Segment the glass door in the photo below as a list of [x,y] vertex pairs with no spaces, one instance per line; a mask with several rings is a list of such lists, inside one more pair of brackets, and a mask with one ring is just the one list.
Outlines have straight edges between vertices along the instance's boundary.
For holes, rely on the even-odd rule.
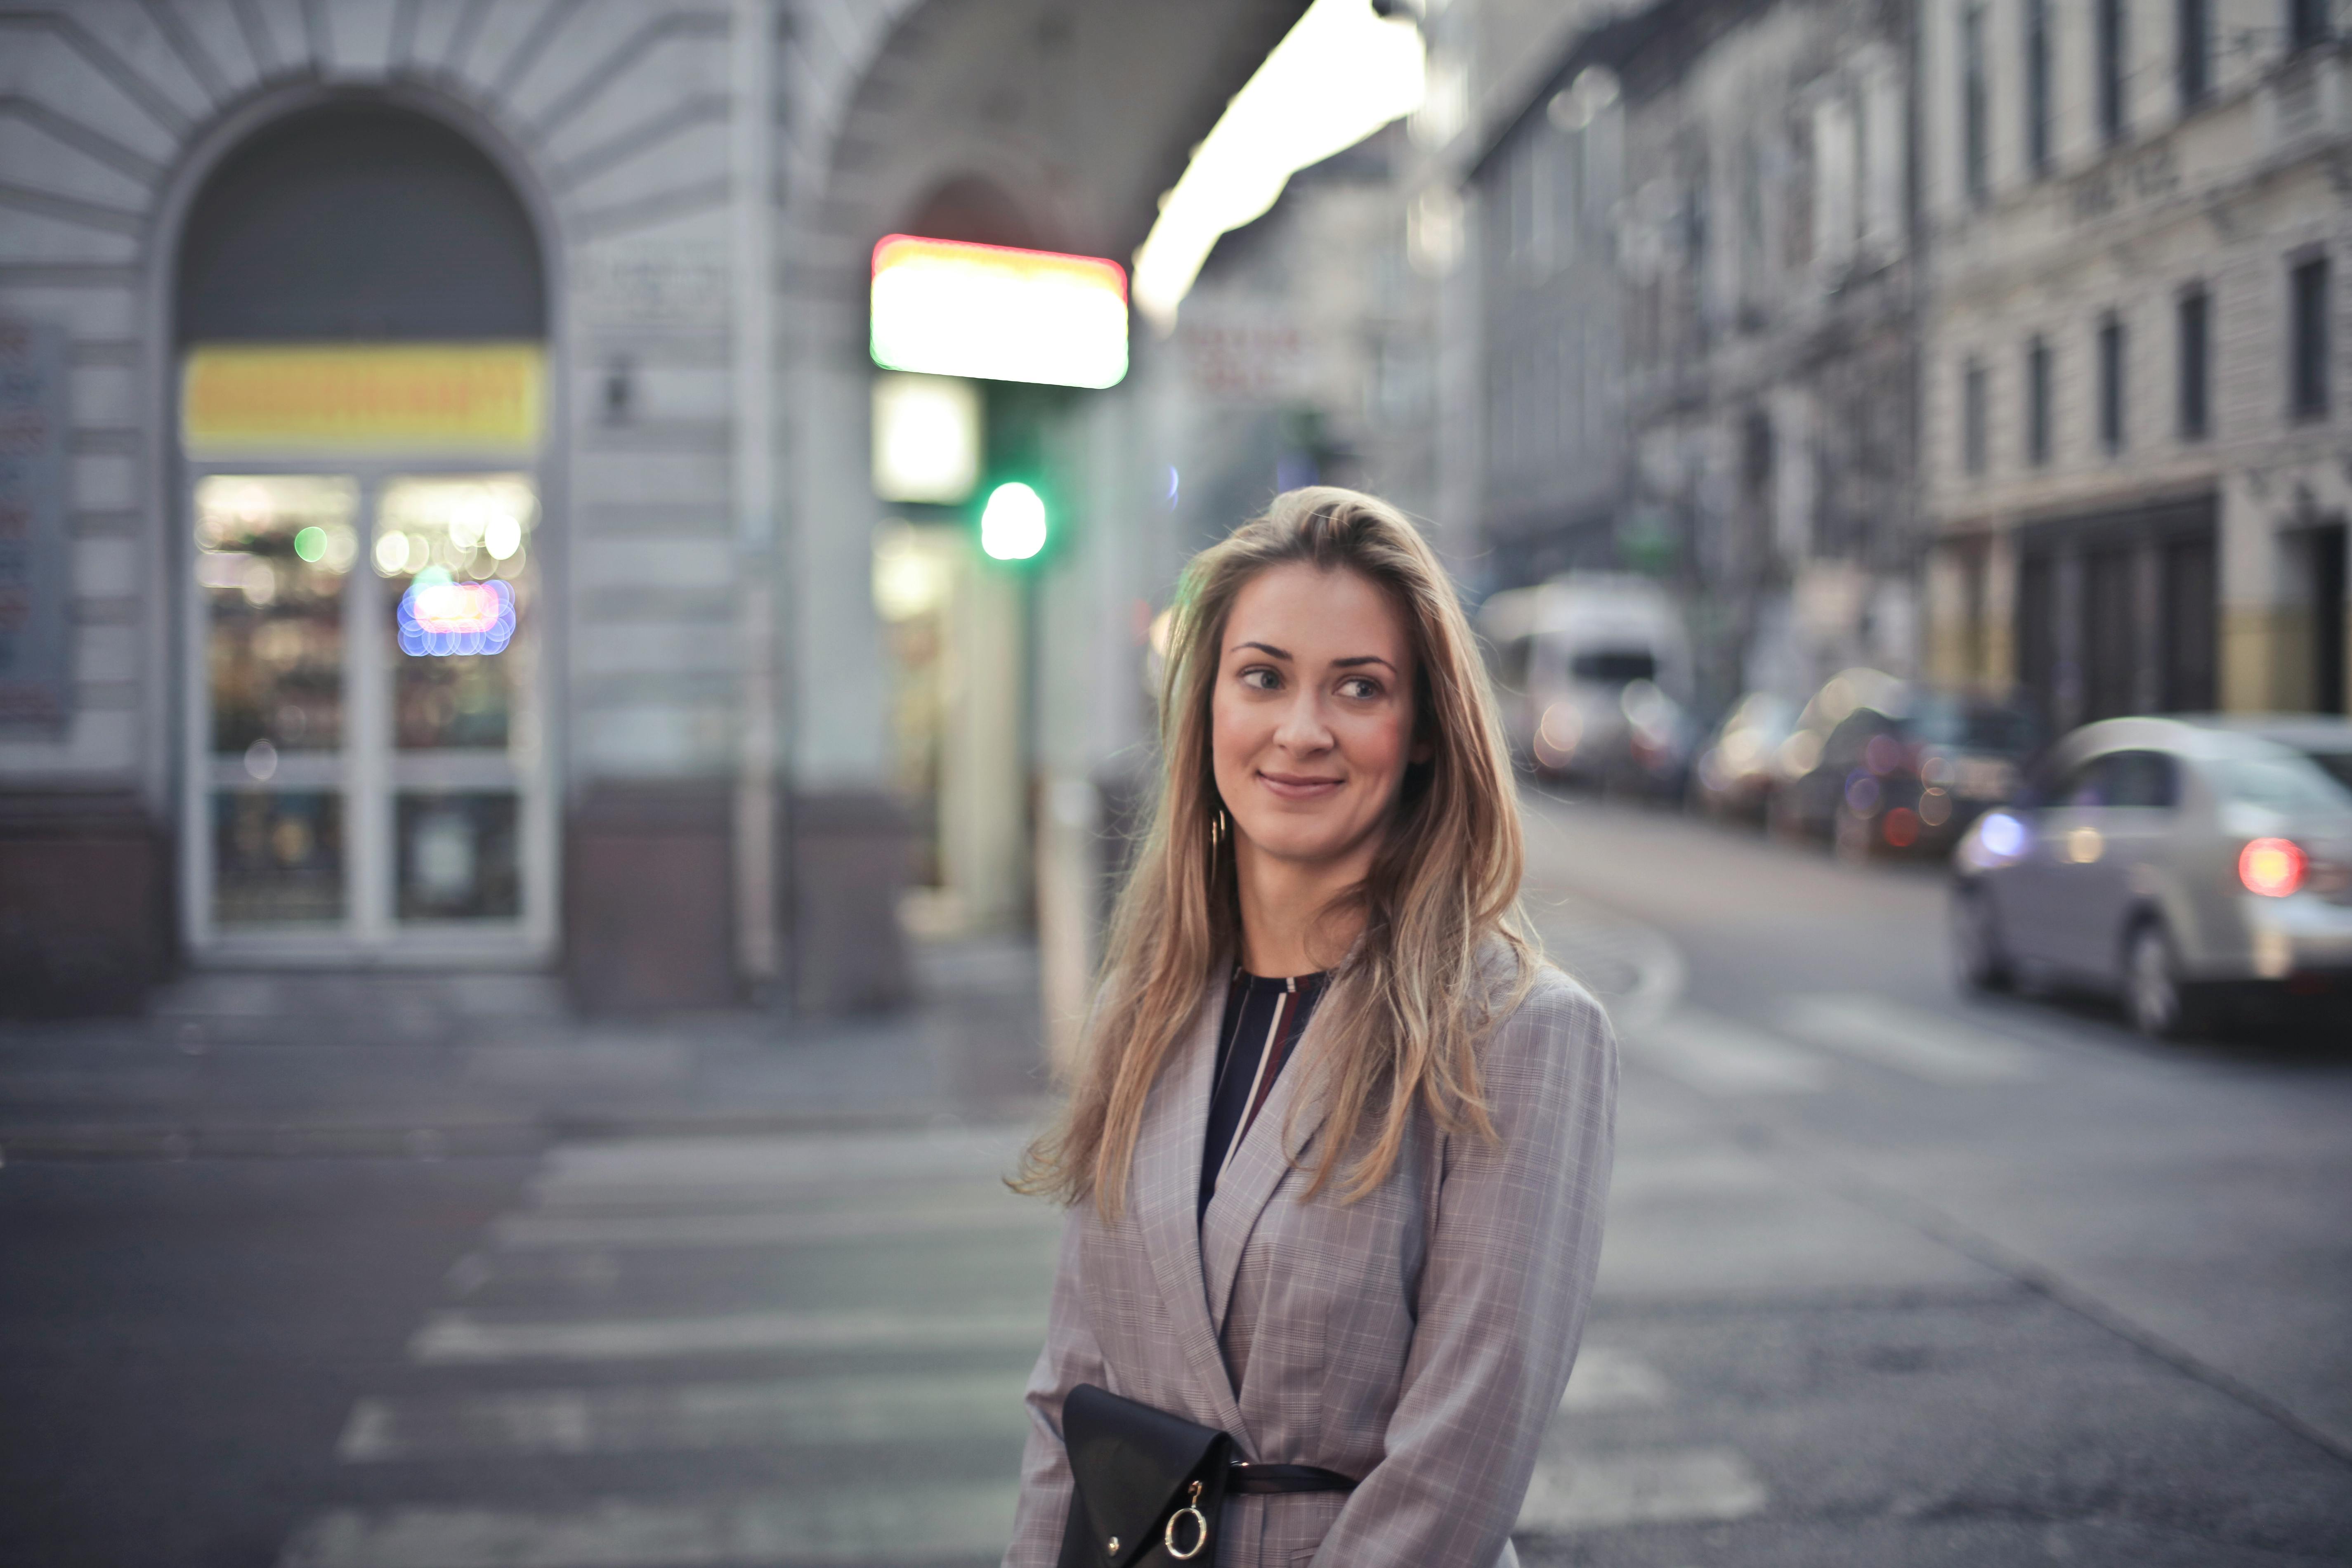
[[530,541],[538,518],[536,494],[525,476],[501,475],[390,478],[380,491],[371,561],[380,583],[376,623],[388,679],[390,917],[399,931],[461,935],[483,922],[520,922],[527,905],[526,797],[540,750],[537,569]]
[[536,489],[527,473],[247,473],[205,474],[194,488],[188,926],[200,951],[262,961],[355,959],[479,963],[542,956],[552,945],[553,836],[542,732]]

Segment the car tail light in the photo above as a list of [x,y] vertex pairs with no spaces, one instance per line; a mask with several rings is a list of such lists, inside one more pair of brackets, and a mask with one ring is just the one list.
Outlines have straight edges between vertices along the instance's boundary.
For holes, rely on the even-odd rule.
[[2309,864],[2305,851],[2291,840],[2273,837],[2252,839],[2242,848],[2237,864],[2240,879],[2248,891],[2265,897],[2287,897],[2303,885]]

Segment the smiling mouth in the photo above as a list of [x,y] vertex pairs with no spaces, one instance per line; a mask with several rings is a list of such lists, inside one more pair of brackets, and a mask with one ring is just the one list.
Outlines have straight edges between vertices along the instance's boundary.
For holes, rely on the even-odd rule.
[[1339,778],[1275,773],[1261,772],[1255,777],[1280,799],[1307,800],[1321,798],[1336,792],[1345,782]]

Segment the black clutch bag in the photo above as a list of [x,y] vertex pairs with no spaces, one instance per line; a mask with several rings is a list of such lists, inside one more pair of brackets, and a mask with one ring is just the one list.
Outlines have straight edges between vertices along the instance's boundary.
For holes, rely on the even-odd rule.
[[1078,1384],[1065,1397],[1062,1432],[1075,1483],[1057,1568],[1129,1568],[1213,1558],[1211,1542],[1233,1471],[1231,1436],[1090,1384]]
[[1230,1436],[1087,1384],[1072,1387],[1063,1406],[1063,1436],[1074,1484],[1057,1568],[1137,1568],[1192,1562],[1212,1552],[1213,1536],[1226,1496],[1351,1491],[1355,1479],[1315,1466],[1237,1461]]

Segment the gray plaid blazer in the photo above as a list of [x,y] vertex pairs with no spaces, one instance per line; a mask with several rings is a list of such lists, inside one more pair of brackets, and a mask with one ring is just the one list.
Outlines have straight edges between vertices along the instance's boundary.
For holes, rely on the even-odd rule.
[[1107,1226],[1090,1201],[1075,1205],[1066,1219],[1046,1342],[1025,1395],[1032,1420],[1008,1568],[1053,1568],[1072,1486],[1059,1426],[1065,1394],[1087,1382],[1232,1434],[1243,1458],[1317,1465],[1362,1478],[1355,1492],[1230,1498],[1219,1532],[1218,1568],[1517,1568],[1508,1537],[1575,1355],[1598,1263],[1612,1149],[1618,1057],[1605,1014],[1580,985],[1545,965],[1527,1000],[1489,1037],[1481,1067],[1500,1142],[1442,1134],[1422,1112],[1390,1179],[1353,1205],[1328,1190],[1308,1202],[1298,1158],[1311,1152],[1322,1121],[1309,1070],[1333,1008],[1327,997],[1196,1226],[1197,1198],[1224,982],[1205,984],[1190,1037],[1172,1058],[1148,1102],[1121,1219]]

